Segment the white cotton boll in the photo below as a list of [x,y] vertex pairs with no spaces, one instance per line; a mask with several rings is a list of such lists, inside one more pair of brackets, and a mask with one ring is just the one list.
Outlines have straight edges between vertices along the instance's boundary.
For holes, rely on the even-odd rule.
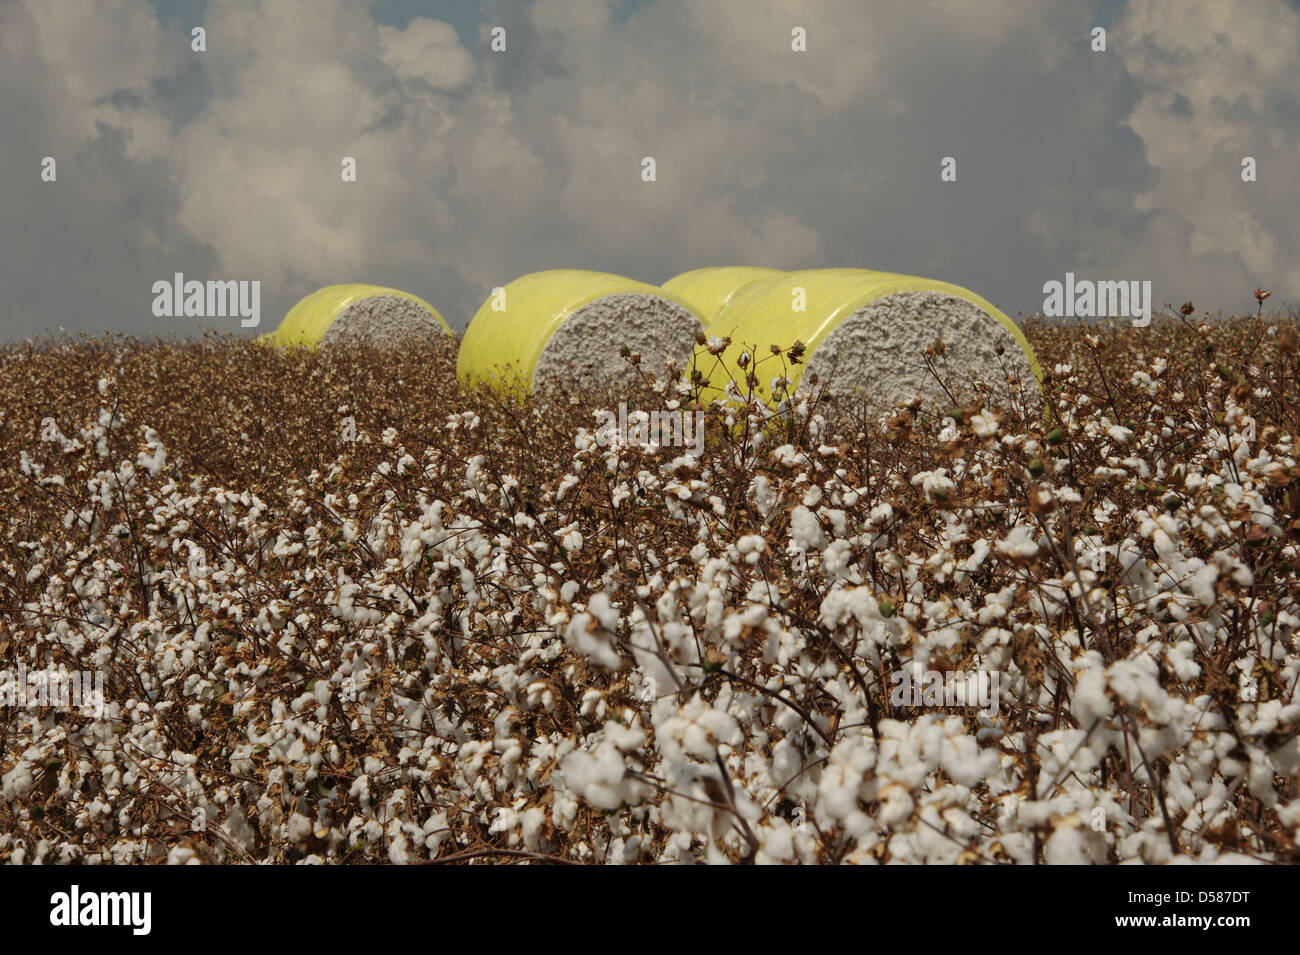
[[587,605],[588,611],[596,616],[601,626],[608,631],[613,632],[617,631],[621,618],[619,610],[612,605],[607,594],[600,592],[593,595]]
[[302,814],[295,812],[290,817],[286,826],[286,833],[289,840],[296,844],[300,844],[306,841],[312,835],[313,827],[311,820]]
[[1063,823],[1057,827],[1044,847],[1044,858],[1049,865],[1086,865],[1092,862],[1087,853],[1085,836],[1077,826]]
[[790,521],[790,532],[794,542],[806,552],[823,549],[827,543],[827,539],[814,513],[802,504],[792,509]]
[[520,831],[525,848],[530,851],[535,851],[540,847],[541,832],[546,820],[546,813],[542,808],[532,807],[520,814],[519,821]]
[[[1258,703],[1255,707],[1254,719],[1242,719],[1241,724],[1241,731],[1256,737],[1273,733],[1300,721],[1300,703],[1288,704],[1281,700],[1275,699]],[[1274,755],[1281,756],[1287,750],[1283,747],[1275,751]]]
[[1279,802],[1279,797],[1274,787],[1274,777],[1277,771],[1267,751],[1261,747],[1247,743],[1246,748],[1250,760],[1247,778],[1247,785],[1251,793],[1266,806],[1273,807]]
[[1217,600],[1214,585],[1218,577],[1218,570],[1214,565],[1206,564],[1195,571],[1187,585],[1198,602],[1205,607],[1213,606]]
[[[940,468],[933,471],[927,471],[916,473],[909,481],[914,486],[920,486],[930,500],[945,499],[949,493],[956,488],[955,482],[950,479],[946,468]],[[953,437],[947,440],[955,440],[960,435],[955,433]]]
[[593,753],[581,750],[568,754],[560,764],[560,774],[565,785],[586,801],[599,808],[612,810],[621,807],[632,795],[626,779],[626,769],[623,756],[611,742],[603,741]]
[[580,805],[576,798],[568,793],[562,792],[557,794],[552,809],[552,822],[559,829],[565,830],[573,827]]
[[777,495],[772,487],[772,483],[766,475],[759,474],[754,476],[750,485],[750,492],[754,505],[761,516],[765,519],[771,514],[777,500]]
[[34,787],[34,780],[30,765],[24,761],[20,761],[12,770],[0,777],[0,793],[6,801],[11,803],[28,795]]
[[821,573],[827,577],[842,578],[846,576],[853,557],[853,545],[845,539],[838,539],[831,542],[821,555]]
[[836,629],[852,618],[865,628],[877,629],[886,618],[881,614],[878,603],[869,586],[847,588],[837,587],[831,590],[823,600],[820,607],[820,620],[826,627]]
[[511,833],[518,821],[518,816],[513,810],[507,807],[499,807],[494,810],[494,817],[489,829],[489,833]]
[[780,466],[792,469],[797,465],[800,459],[800,452],[794,445],[788,444],[784,444],[774,449],[771,453],[771,457],[774,462]]
[[1037,555],[1039,548],[1033,537],[1031,530],[1026,525],[1016,525],[1008,534],[1006,538],[997,545],[996,549],[998,553],[1015,559],[1031,559]]
[[1143,652],[1134,659],[1119,660],[1110,667],[1107,673],[1107,680],[1112,690],[1125,702],[1132,705],[1162,700],[1166,697],[1158,684],[1158,666],[1148,653]]
[[645,731],[637,724],[626,725],[612,721],[604,725],[603,732],[606,739],[622,753],[630,753],[640,748],[646,741]]
[[592,596],[588,603],[588,611],[576,614],[568,623],[564,632],[565,642],[597,664],[612,669],[619,669],[626,662],[615,649],[612,642],[616,638],[619,619],[619,612],[611,606],[607,595],[599,593]]
[[766,549],[766,540],[762,535],[752,534],[740,538],[735,545],[737,551],[744,559],[746,563],[752,566],[757,564],[761,555]]
[[1071,700],[1071,709],[1080,726],[1087,728],[1092,726],[1095,721],[1108,718],[1112,711],[1112,704],[1106,692],[1107,686],[1105,673],[1100,666],[1100,656],[1091,650],[1088,656],[1096,658],[1089,667],[1080,671],[1076,670],[1076,684]]
[[765,824],[757,828],[756,835],[759,841],[760,847],[754,858],[755,864],[778,864],[795,859],[794,832],[784,819],[776,819],[770,824]]
[[167,865],[201,865],[202,861],[194,849],[188,846],[180,845],[176,845],[169,851],[166,862]]
[[1194,658],[1196,646],[1192,640],[1183,640],[1166,648],[1166,661],[1174,671],[1179,680],[1188,681],[1193,679],[1200,674],[1201,668]]
[[870,511],[868,516],[869,522],[873,527],[879,528],[889,523],[893,518],[894,514],[894,510],[891,504],[886,502],[875,506]]
[[987,409],[983,409],[971,417],[971,425],[977,435],[981,437],[989,437],[997,433],[998,427],[998,421],[996,415]]
[[714,760],[719,742],[738,746],[742,738],[739,726],[731,715],[708,705],[697,692],[689,702],[661,723],[656,719],[656,738],[665,760],[671,763],[682,761],[683,756],[693,756],[707,763]]
[[556,491],[556,500],[561,502],[568,491],[572,489],[581,483],[581,478],[576,475],[569,474],[564,476],[561,480]]
[[910,818],[915,805],[910,787],[896,783],[887,783],[879,793],[880,809],[877,815],[878,821],[888,827],[898,826]]
[[151,475],[157,475],[165,464],[167,460],[167,453],[160,440],[156,431],[151,428],[145,428],[145,435],[146,445],[152,453],[139,452],[137,456],[137,466],[147,469]]
[[442,844],[450,835],[447,824],[447,820],[444,812],[438,811],[433,813],[426,819],[421,828],[425,848],[436,854]]
[[833,821],[841,821],[858,810],[859,791],[866,775],[875,765],[876,755],[873,744],[859,737],[850,737],[836,744],[823,771],[818,787],[817,808],[819,817],[824,816]]
[[960,570],[967,573],[978,571],[992,550],[986,539],[980,538],[973,543],[971,555],[958,565]]
[[954,717],[944,728],[950,733],[943,741],[940,764],[944,770],[955,782],[968,787],[976,785],[981,779],[995,771],[997,764],[997,753],[993,750],[980,748],[975,738],[969,735],[953,735],[961,726],[960,720]]

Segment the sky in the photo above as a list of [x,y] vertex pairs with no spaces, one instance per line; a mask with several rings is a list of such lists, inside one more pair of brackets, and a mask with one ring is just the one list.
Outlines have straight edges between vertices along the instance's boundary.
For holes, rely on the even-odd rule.
[[[494,287],[541,268],[594,268],[657,284],[684,270],[713,265],[761,265],[785,269],[848,266],[925,276],[967,287],[1014,315],[1041,309],[1045,283],[1076,277],[1151,281],[1155,303],[1194,301],[1199,311],[1252,312],[1257,285],[1282,302],[1300,302],[1300,9],[1288,0],[437,0],[0,0],[0,340],[78,331],[187,336],[212,328],[244,335],[272,330],[296,300],[322,286],[352,281],[392,286],[425,298],[461,331]],[[179,273],[187,280],[260,282],[261,327],[244,329],[237,318],[155,317],[153,286]],[[1092,50],[1092,28],[1106,28],[1106,51]],[[340,176],[344,156],[356,159],[356,182]],[[943,158],[956,160],[956,181],[941,181]],[[206,51],[191,49],[193,27],[206,30]],[[506,51],[489,48],[495,27],[505,28]],[[1242,182],[1243,158],[1255,160],[1256,182]],[[806,52],[791,49],[794,29],[806,31]],[[643,158],[655,158],[655,181],[643,181]],[[55,159],[55,181],[43,181],[46,156]]]

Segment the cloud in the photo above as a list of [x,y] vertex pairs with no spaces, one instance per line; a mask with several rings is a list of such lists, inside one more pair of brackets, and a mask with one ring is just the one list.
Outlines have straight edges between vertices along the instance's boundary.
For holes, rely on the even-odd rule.
[[[1262,282],[1293,302],[1300,297],[1300,226],[1293,212],[1300,203],[1300,183],[1293,174],[1300,155],[1297,121],[1300,116],[1300,95],[1294,79],[1300,72],[1300,13],[1280,0],[1225,4],[1191,4],[1159,0],[1132,0],[1115,26],[1114,48],[1139,91],[1127,123],[1143,141],[1145,158],[1155,172],[1155,183],[1135,199],[1135,208],[1149,215],[1146,230],[1134,251],[1166,285],[1180,284],[1195,301],[1222,302],[1241,312],[1249,303],[1249,289]],[[1252,156],[1258,164],[1258,183],[1242,183],[1242,158]]]
[[[698,265],[761,264],[787,268],[848,265],[924,274],[966,285],[1011,311],[1038,309],[1042,284],[1072,271],[1155,279],[1157,299],[1194,298],[1201,307],[1229,307],[1261,281],[1283,298],[1300,298],[1294,167],[1300,113],[1293,90],[1300,22],[1281,0],[1215,5],[1133,0],[1111,25],[1109,53],[1088,49],[1100,3],[928,0],[863,5],[856,0],[648,2],[626,16],[616,0],[487,0],[474,49],[436,18],[377,25],[367,5],[337,0],[231,0],[206,7],[207,53],[190,52],[188,25],[160,26],[146,6],[121,0],[67,6],[33,1],[0,7],[0,118],[30,150],[0,154],[5,207],[15,211],[0,256],[0,279],[12,297],[0,335],[60,324],[136,331],[159,323],[146,313],[149,285],[178,271],[200,278],[261,279],[266,325],[319,285],[358,280],[398,286],[429,299],[462,328],[491,288],[534,269],[585,266],[656,282]],[[59,183],[39,183],[39,156],[60,156]],[[1240,183],[1240,157],[1259,159],[1260,182]],[[507,28],[507,52],[489,50],[489,28]],[[957,159],[958,182],[939,182],[942,157]],[[340,180],[343,157],[356,158],[358,182]],[[793,28],[806,29],[808,53],[790,49]],[[641,181],[643,158],[655,158],[657,181]]]
[[126,149],[128,158],[152,159],[164,153],[168,144],[167,122],[149,107],[153,84],[179,68],[183,54],[176,44],[169,45],[150,7],[131,0],[97,0],[79,4],[35,3],[10,5],[5,15],[10,51],[20,44],[41,54],[43,76],[54,88],[60,126],[84,140],[95,137],[98,123],[132,130]]
[[[218,255],[178,225],[179,191],[174,168],[165,160],[166,124],[148,105],[154,96],[150,86],[165,70],[157,41],[144,21],[138,22],[138,3],[76,4],[81,16],[68,20],[69,4],[0,5],[0,123],[7,132],[7,147],[0,151],[0,205],[4,210],[4,229],[0,234],[0,287],[5,290],[0,339],[38,335],[60,328],[166,332],[150,312],[152,282],[177,270],[212,267]],[[54,183],[41,182],[42,159],[55,158],[58,178]],[[141,36],[129,42],[114,35],[123,22],[139,27]],[[105,37],[105,54],[86,38]],[[133,94],[113,101],[118,90]]]
[[453,90],[465,84],[472,77],[473,67],[469,54],[459,43],[456,32],[450,25],[438,21],[416,17],[402,30],[382,25],[377,28],[381,58],[399,77],[423,81],[436,90]]

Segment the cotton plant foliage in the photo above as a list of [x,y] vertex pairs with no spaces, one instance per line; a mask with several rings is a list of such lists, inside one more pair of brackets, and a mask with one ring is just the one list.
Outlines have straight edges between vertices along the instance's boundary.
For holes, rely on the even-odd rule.
[[[510,404],[453,389],[400,406],[387,389],[372,409],[341,401],[320,410],[321,445],[301,445],[264,481],[238,460],[201,464],[201,442],[133,405],[110,353],[95,359],[105,378],[50,441],[20,429],[6,403],[4,482],[29,505],[7,515],[0,569],[0,667],[54,663],[107,673],[104,713],[12,707],[0,752],[0,858],[10,862],[560,860],[583,863],[1054,863],[1299,861],[1300,552],[1294,323],[1281,321],[1129,330],[1030,329],[1045,378],[1005,404],[979,398],[939,416],[914,405],[858,421],[804,393],[776,412],[742,380],[709,403],[687,369],[642,369],[640,406],[700,410],[709,420],[705,453],[599,436],[594,419],[610,395]],[[914,665],[942,674],[997,673],[993,708],[890,699],[895,674]],[[278,387],[364,393],[370,369],[286,364]],[[705,347],[746,349],[753,378],[786,378],[798,351],[720,340]],[[371,388],[391,389],[408,373],[397,356]]]

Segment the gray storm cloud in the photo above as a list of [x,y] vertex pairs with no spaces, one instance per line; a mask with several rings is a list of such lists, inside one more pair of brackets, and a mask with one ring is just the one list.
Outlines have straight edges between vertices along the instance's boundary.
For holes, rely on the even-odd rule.
[[[1109,51],[1094,54],[1087,43],[1102,4],[929,1],[881,3],[652,0],[626,17],[614,0],[483,3],[479,43],[468,49],[449,25],[421,16],[398,25],[375,22],[368,6],[337,0],[231,0],[206,8],[207,52],[191,52],[187,25],[159,22],[151,6],[126,0],[80,5],[28,1],[0,6],[0,116],[7,134],[0,169],[5,224],[0,271],[6,299],[0,338],[64,328],[193,334],[198,323],[152,317],[150,286],[179,272],[205,279],[260,280],[267,326],[316,286],[362,280],[406,289],[432,302],[460,328],[491,289],[529,271],[560,266],[605,270],[656,283],[690,267],[744,263],[789,268],[850,265],[927,275],[970,287],[1010,312],[1038,310],[1043,283],[1074,270],[1154,281],[1156,301],[1194,299],[1201,308],[1245,311],[1255,283],[1290,301],[1300,298],[1296,86],[1300,17],[1282,0],[1218,3],[1131,0],[1109,22]],[[507,52],[487,48],[491,25],[507,27]],[[957,182],[939,182],[940,159],[957,158]],[[1259,182],[1241,182],[1240,160],[1257,158]],[[57,159],[58,182],[40,182],[42,157]],[[808,53],[790,50],[792,27],[807,30]],[[357,160],[357,182],[340,181],[342,158]],[[640,180],[644,156],[656,158],[657,182]]]

